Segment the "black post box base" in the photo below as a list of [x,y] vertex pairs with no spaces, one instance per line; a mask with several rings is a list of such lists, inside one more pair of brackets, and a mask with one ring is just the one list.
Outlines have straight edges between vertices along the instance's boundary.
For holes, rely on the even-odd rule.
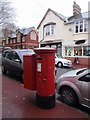
[[41,96],[36,93],[36,100],[38,107],[45,109],[49,109],[55,107],[55,94],[51,96]]

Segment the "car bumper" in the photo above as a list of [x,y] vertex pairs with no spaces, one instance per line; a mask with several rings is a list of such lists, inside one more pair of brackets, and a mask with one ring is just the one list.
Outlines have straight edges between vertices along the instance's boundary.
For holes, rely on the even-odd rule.
[[72,67],[72,63],[63,63],[63,66]]

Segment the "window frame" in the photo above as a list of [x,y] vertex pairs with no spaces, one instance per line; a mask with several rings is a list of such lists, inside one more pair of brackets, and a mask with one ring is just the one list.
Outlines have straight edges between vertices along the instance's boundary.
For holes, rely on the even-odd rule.
[[[83,19],[79,20],[78,20],[74,22],[74,34],[83,33],[87,33],[88,31],[88,21],[85,19],[81,20]],[[79,27],[82,26],[81,28]],[[77,28],[76,29],[76,27],[77,27]]]
[[44,37],[49,36],[55,35],[55,27],[56,23],[50,23],[45,25],[44,26]]

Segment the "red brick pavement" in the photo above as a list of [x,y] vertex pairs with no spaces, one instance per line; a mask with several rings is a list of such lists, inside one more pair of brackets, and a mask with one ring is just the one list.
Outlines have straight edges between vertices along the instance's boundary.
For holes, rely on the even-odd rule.
[[5,118],[59,118],[63,119],[61,118],[67,119],[65,118],[70,118],[74,119],[75,118],[79,118],[81,120],[88,120],[88,114],[85,113],[72,107],[66,105],[60,102],[56,101],[56,106],[54,108],[50,109],[42,109],[37,106],[36,101],[36,93],[35,91],[31,91],[24,88],[23,85],[18,82],[12,78],[10,79],[9,77],[1,75],[3,76],[1,77],[0,77],[2,80],[2,117]]

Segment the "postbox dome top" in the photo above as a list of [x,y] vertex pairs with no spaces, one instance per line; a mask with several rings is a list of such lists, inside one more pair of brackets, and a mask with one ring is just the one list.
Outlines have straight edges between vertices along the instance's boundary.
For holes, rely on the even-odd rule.
[[41,48],[36,48],[33,50],[37,53],[39,52],[48,53],[54,53],[58,51],[54,48],[47,48],[43,47]]

